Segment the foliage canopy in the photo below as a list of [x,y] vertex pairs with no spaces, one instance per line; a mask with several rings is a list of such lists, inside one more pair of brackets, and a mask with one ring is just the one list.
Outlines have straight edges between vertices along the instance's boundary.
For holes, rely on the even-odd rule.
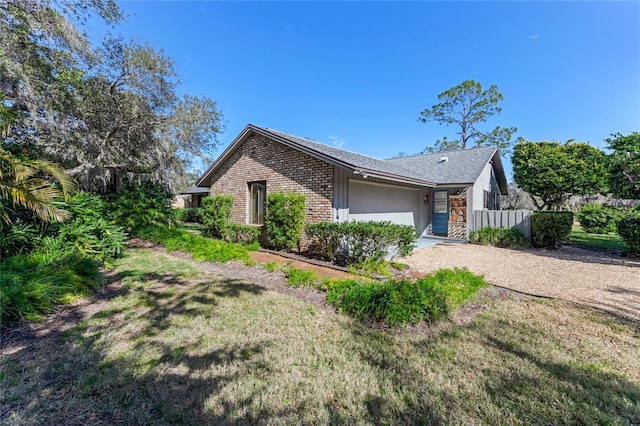
[[441,124],[459,126],[460,140],[450,140],[446,137],[437,141],[435,147],[426,148],[426,152],[442,151],[466,148],[469,143],[474,142],[479,146],[484,145],[496,145],[502,150],[506,152],[511,144],[511,138],[518,128],[512,127],[497,127],[491,131],[479,130],[478,125],[487,121],[493,116],[500,114],[502,108],[498,105],[504,98],[496,85],[491,85],[488,90],[483,90],[482,85],[474,80],[466,80],[460,84],[445,91],[438,95],[439,103],[421,112],[418,121],[425,123],[435,121]]
[[529,193],[536,207],[541,210],[560,210],[571,195],[583,195],[599,193],[606,190],[608,181],[607,172],[607,161],[603,152],[587,143],[569,141],[563,144],[556,141],[533,142],[527,141],[521,141],[516,144],[512,157],[515,181],[518,186]]
[[635,132],[625,136],[619,133],[613,134],[611,138],[605,139],[612,152],[609,156],[610,190],[616,196],[621,198],[640,199],[640,133]]

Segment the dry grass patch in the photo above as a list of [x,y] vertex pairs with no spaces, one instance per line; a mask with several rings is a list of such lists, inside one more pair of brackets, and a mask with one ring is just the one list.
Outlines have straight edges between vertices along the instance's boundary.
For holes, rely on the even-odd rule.
[[194,275],[193,263],[174,259],[162,254],[133,250],[116,266],[128,282],[128,289],[99,312],[64,332],[35,340],[18,351],[7,347],[0,364],[0,419],[3,424],[89,424],[93,423],[164,424],[280,424],[284,423],[337,424],[403,423],[444,424],[640,423],[640,325],[570,303],[519,297],[502,300],[467,325],[441,324],[430,335],[373,330],[334,313],[253,284],[210,274]]

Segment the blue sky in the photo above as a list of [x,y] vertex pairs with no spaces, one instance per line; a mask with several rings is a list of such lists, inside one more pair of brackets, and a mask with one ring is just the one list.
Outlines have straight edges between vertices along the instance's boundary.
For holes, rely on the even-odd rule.
[[[604,148],[603,139],[613,132],[629,133],[640,130],[640,2],[236,2],[120,1],[120,5],[130,17],[113,32],[140,37],[175,58],[185,92],[206,95],[217,101],[225,116],[227,131],[220,136],[220,153],[248,123],[273,128],[379,158],[420,151],[445,135],[454,139],[456,128],[417,122],[420,111],[437,103],[437,94],[470,78],[487,87],[495,83],[504,96],[502,115],[492,118],[483,128],[489,130],[498,125],[519,127],[518,135],[533,141],[574,138]],[[95,25],[91,29],[93,37],[99,37],[103,29]]]

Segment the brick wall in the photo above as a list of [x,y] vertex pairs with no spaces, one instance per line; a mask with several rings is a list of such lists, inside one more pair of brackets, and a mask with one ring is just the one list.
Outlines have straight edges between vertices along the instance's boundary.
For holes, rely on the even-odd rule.
[[[237,223],[247,224],[249,211],[249,192],[248,183],[255,181],[266,181],[267,194],[274,192],[294,192],[306,195],[306,223],[317,223],[323,221],[332,221],[333,179],[333,166],[327,163],[279,143],[261,135],[252,134],[241,144],[233,155],[216,171],[211,180],[211,194],[234,194],[232,220]],[[307,245],[304,238],[303,246]]]

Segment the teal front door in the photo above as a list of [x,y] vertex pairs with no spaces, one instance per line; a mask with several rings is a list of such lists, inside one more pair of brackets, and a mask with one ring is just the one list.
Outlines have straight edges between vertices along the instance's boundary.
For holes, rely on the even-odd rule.
[[448,191],[444,190],[434,191],[433,203],[432,230],[433,235],[447,236],[448,232],[449,210],[449,202]]

